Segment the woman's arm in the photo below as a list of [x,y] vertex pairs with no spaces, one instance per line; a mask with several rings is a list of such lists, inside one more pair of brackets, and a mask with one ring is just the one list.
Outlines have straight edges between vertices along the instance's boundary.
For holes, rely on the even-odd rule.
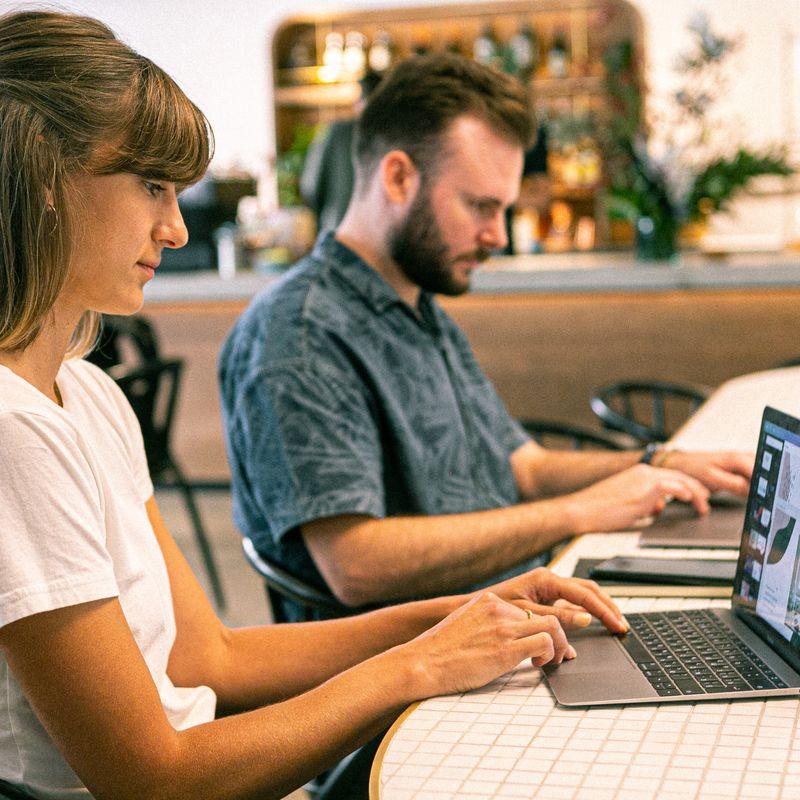
[[[219,620],[185,559],[166,528],[155,501],[152,497],[147,504],[148,514],[166,561],[173,598],[177,632],[168,667],[169,678],[178,686],[209,685],[217,694],[219,711],[224,714],[246,710],[293,696],[317,685],[348,668],[399,643],[406,642],[437,623],[467,600],[463,595],[416,602],[332,621],[262,626],[237,629],[226,628]],[[248,569],[243,560],[242,569]]]
[[[117,598],[94,601],[26,617],[0,629],[0,645],[11,669],[38,717],[74,770],[98,800],[179,800],[281,797],[375,735],[410,701],[435,694],[458,692],[486,683],[528,657],[538,664],[573,656],[555,616],[529,618],[521,609],[489,593],[478,595],[422,636],[363,662],[307,692],[280,703],[179,731],[170,726],[149,672],[128,627]],[[304,672],[309,662],[297,655],[294,668]]]
[[327,674],[396,640],[405,640],[460,601],[456,598],[422,602],[337,622],[228,631],[218,621],[164,527],[153,501],[147,505],[164,552],[172,584],[179,632],[169,670],[176,685],[210,684],[219,691],[229,708],[253,704],[275,695],[287,696],[318,680],[318,686],[281,702],[180,731],[170,726],[151,676],[116,598],[94,601],[32,615],[0,628],[0,646],[14,675],[39,718],[71,766],[98,800],[146,797],[161,800],[281,797],[376,734],[410,701],[435,694],[458,692],[482,685],[530,657],[538,665],[575,656],[557,619],[572,619],[577,609],[549,606],[559,597],[593,611],[613,629],[621,629],[617,610],[589,582],[567,581],[540,570],[497,586],[499,594],[538,613],[531,615],[491,592],[475,595],[428,631],[325,680]]

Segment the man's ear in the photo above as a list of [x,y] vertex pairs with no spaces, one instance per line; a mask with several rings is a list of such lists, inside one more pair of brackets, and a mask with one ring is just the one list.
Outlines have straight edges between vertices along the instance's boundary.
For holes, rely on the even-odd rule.
[[389,201],[398,205],[405,205],[414,199],[418,190],[420,179],[419,172],[408,154],[401,150],[392,150],[382,158],[379,167],[379,173],[383,189]]

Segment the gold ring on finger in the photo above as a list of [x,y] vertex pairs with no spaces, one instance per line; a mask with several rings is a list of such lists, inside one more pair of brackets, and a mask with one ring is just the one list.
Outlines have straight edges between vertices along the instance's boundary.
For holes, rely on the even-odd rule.
[[529,620],[533,619],[533,612],[529,609],[524,609],[528,619]]

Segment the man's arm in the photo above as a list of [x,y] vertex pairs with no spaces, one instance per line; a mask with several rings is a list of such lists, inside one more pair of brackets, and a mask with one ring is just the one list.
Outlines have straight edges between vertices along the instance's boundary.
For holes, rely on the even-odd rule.
[[[521,497],[528,499],[561,495],[581,489],[620,472],[638,463],[644,451],[562,451],[546,449],[529,440],[510,456],[511,467]],[[666,449],[656,453],[651,462],[653,466],[679,471],[698,479],[710,492],[723,491],[745,496],[753,466],[753,454],[737,452],[688,452]]]
[[488,578],[527,560],[568,536],[585,532],[623,530],[648,517],[660,513],[669,497],[693,504],[701,514],[707,510],[708,491],[695,479],[675,471],[638,465],[580,491],[557,498],[519,504],[507,508],[451,515],[378,519],[357,515],[341,515],[302,524],[302,535],[319,570],[338,599],[350,606],[448,592]]
[[576,491],[613,475],[638,463],[642,456],[642,451],[563,451],[546,449],[531,440],[525,443],[511,454],[510,461],[513,474],[521,497],[528,500],[565,494]]

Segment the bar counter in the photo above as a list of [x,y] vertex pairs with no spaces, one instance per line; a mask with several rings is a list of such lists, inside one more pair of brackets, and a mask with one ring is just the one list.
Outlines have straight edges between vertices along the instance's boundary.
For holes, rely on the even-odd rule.
[[[504,256],[491,258],[474,276],[472,292],[478,294],[639,292],[758,287],[800,286],[800,253],[782,254],[741,254],[720,258],[694,254],[681,255],[675,262],[638,262],[628,253],[569,253],[556,255]],[[247,300],[269,283],[275,280],[278,274],[262,274],[242,270],[233,279],[223,280],[213,271],[162,274],[145,289],[147,303],[175,303],[197,301]]]
[[[737,375],[768,369],[780,361],[800,356],[800,253],[785,255],[742,255],[724,260],[688,255],[670,264],[636,263],[630,255],[576,254],[491,259],[473,278],[473,291],[458,298],[441,298],[441,303],[468,336],[478,360],[514,416],[547,418],[595,426],[589,406],[589,394],[603,383],[628,378],[664,379],[715,386]],[[176,424],[176,451],[187,473],[196,480],[227,480],[228,471],[224,450],[216,381],[216,359],[225,335],[253,295],[277,277],[243,273],[226,282],[212,273],[161,273],[147,286],[145,312],[156,323],[165,353],[187,359]]]

